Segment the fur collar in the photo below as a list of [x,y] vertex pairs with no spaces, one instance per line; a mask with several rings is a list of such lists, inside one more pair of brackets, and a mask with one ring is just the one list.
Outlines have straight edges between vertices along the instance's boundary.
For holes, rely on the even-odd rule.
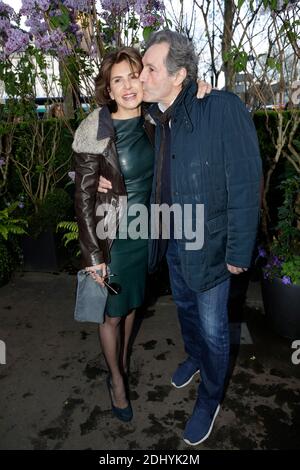
[[75,133],[75,134],[72,146],[73,151],[77,153],[102,154],[106,148],[110,139],[110,137],[105,138],[100,140],[97,139],[98,130],[99,126],[99,114],[102,108],[97,108],[89,114],[80,124]]
[[[98,107],[87,116],[80,124],[75,133],[72,148],[74,152],[79,153],[99,154],[103,154],[108,144],[111,137],[105,128],[107,126],[103,125],[104,129],[100,128],[100,124],[102,121],[102,116],[99,122],[99,117],[100,111],[106,118],[105,108]],[[151,124],[155,124],[155,122],[150,115],[146,111],[145,116],[145,120],[149,121]],[[102,138],[99,138],[99,133],[101,136],[101,131],[102,129],[106,137]],[[110,123],[107,123],[109,129],[110,127]]]

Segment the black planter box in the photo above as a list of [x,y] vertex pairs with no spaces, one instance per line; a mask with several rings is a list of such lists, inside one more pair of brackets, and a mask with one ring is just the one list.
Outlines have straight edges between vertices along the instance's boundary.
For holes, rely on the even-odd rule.
[[263,279],[262,282],[262,294],[265,312],[268,320],[274,331],[281,336],[292,339],[300,339],[300,285],[286,285],[281,282],[281,280],[275,278],[271,280]]
[[24,236],[22,240],[23,260],[24,265],[23,267],[25,271],[53,272],[61,270],[60,269],[66,261],[66,254],[64,249],[61,245],[61,240],[57,236],[57,235],[50,231],[42,232],[36,239],[29,236]]

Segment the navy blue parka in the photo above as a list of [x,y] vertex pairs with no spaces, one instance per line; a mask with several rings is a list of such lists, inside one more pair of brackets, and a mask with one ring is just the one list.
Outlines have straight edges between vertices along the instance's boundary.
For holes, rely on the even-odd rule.
[[[180,205],[183,212],[184,204],[200,204],[204,204],[204,243],[201,249],[188,249],[186,244],[192,242],[184,236],[178,243],[182,273],[189,287],[198,292],[210,289],[230,276],[227,264],[239,267],[249,267],[255,243],[260,211],[261,161],[256,131],[250,114],[239,98],[233,93],[214,90],[202,100],[196,99],[197,85],[191,81],[180,94],[171,115],[171,146],[170,173],[172,202]],[[164,184],[158,172],[156,157],[151,204],[156,203],[157,184]],[[155,256],[156,250],[154,245],[158,241],[150,240],[149,255],[149,265],[152,271],[156,263]],[[157,120],[155,144],[155,151],[158,158],[162,135],[161,125]],[[157,107],[156,103],[149,111],[155,120]]]

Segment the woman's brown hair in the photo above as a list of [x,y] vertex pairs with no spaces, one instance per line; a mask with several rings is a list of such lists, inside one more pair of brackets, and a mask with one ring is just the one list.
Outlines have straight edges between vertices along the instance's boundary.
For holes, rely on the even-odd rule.
[[142,62],[141,56],[138,50],[132,47],[123,47],[115,51],[111,52],[104,57],[102,62],[98,76],[95,79],[95,95],[96,101],[98,105],[108,105],[113,113],[117,110],[117,106],[114,100],[110,99],[109,92],[111,73],[112,67],[117,64],[123,61],[127,61],[133,70],[139,73],[141,72],[143,67]]

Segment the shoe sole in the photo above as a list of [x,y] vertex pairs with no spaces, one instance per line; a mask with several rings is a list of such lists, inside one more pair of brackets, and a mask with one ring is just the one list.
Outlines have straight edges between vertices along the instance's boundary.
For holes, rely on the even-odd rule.
[[183,438],[184,442],[189,445],[195,446],[201,443],[207,439],[211,433],[211,432],[213,428],[214,422],[218,414],[220,409],[220,405],[218,405],[215,412],[213,417],[212,422],[209,429],[207,433],[203,438],[196,442],[191,442],[187,439]]
[[171,378],[171,383],[174,387],[178,389],[182,388],[186,386],[193,380],[194,376],[200,372],[200,370],[197,370],[189,379],[188,381],[183,384],[179,386],[175,384],[176,383],[172,381],[172,380]]

